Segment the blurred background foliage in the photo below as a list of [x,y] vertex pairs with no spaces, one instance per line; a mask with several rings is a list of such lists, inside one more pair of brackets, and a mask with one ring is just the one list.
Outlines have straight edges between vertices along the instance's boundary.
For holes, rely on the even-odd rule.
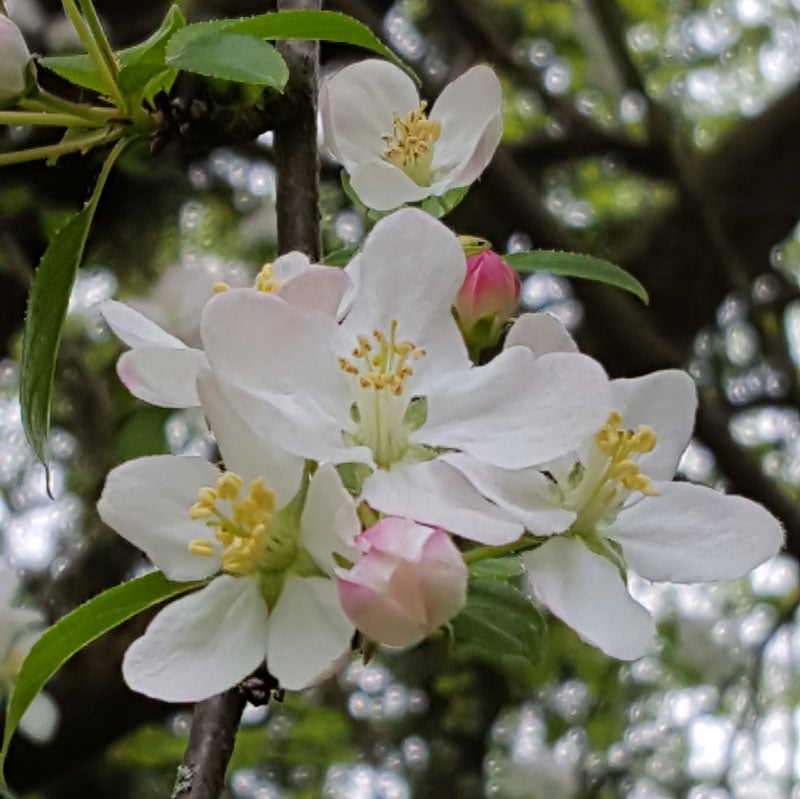
[[[615,377],[681,365],[696,379],[701,399],[697,433],[681,464],[682,477],[743,493],[768,505],[787,525],[787,552],[734,584],[684,587],[635,582],[637,595],[660,619],[660,634],[648,656],[630,665],[611,661],[550,619],[537,666],[453,651],[443,635],[408,653],[379,652],[367,665],[356,660],[316,690],[246,711],[226,791],[237,799],[464,797],[551,799],[796,799],[800,794],[800,629],[796,616],[800,587],[800,385],[800,0],[331,0],[324,7],[349,12],[369,25],[421,73],[427,98],[472,63],[489,62],[501,73],[507,100],[505,140],[493,163],[448,222],[459,232],[488,237],[499,251],[552,248],[592,252],[635,273],[652,295],[649,309],[613,289],[536,273],[523,284],[523,306],[556,314]],[[54,168],[30,163],[0,171],[0,526],[2,557],[25,575],[25,600],[55,619],[84,599],[146,568],[143,558],[101,526],[92,507],[110,465],[144,453],[212,451],[197,414],[159,410],[134,401],[114,377],[118,349],[96,311],[97,302],[113,296],[141,302],[188,341],[197,307],[193,286],[222,278],[246,282],[275,251],[275,185],[270,132],[239,123],[255,95],[242,87],[181,79],[153,155],[144,146],[123,158],[104,195],[85,265],[74,290],[59,368],[51,440],[53,501],[45,493],[42,470],[24,443],[17,401],[19,339],[28,284],[50,233],[86,197],[95,159],[63,158]],[[143,617],[101,639],[71,662],[50,685],[63,717],[56,740],[42,748],[19,739],[12,750],[8,776],[31,799],[168,797],[186,740],[190,709],[161,706],[129,693],[119,678],[120,655],[147,622]],[[77,48],[57,0],[6,0],[32,47],[44,55]],[[323,160],[323,213],[325,252],[359,244],[369,226],[341,191],[334,162]],[[115,45],[124,46],[148,36],[168,9],[164,1],[97,2]],[[178,3],[189,19],[269,11],[270,2],[187,0]],[[0,130],[0,150],[32,144],[49,135],[20,127]],[[322,69],[330,71],[362,54],[325,45]],[[43,72],[42,81],[58,90],[58,78]]]

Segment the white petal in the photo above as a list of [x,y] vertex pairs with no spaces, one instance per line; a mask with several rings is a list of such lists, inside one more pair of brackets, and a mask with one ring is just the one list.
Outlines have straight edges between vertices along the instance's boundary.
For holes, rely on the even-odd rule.
[[[435,186],[422,186],[413,181],[408,175],[395,165],[382,160],[374,160],[354,165],[350,173],[351,186],[358,197],[367,207],[380,211],[389,211],[406,204],[418,202],[435,193]],[[449,187],[448,182],[443,179],[440,194]]]
[[278,679],[280,685],[289,690],[300,690],[324,678],[334,663],[349,650],[354,628],[339,604],[336,582],[320,577],[302,578],[292,574],[287,578],[278,602],[270,619],[267,665],[269,672]]
[[36,695],[20,720],[19,727],[22,733],[29,739],[38,744],[45,744],[52,740],[56,732],[60,716],[60,712],[58,706],[49,694],[43,692]]
[[511,469],[545,463],[575,448],[606,420],[610,406],[610,391],[607,377],[598,362],[577,353],[550,353],[537,358],[525,347],[510,347],[485,366],[474,368],[455,380],[441,381],[427,394],[427,420],[413,436],[414,441],[430,445],[458,449],[490,464]]
[[337,471],[331,464],[323,464],[311,479],[301,521],[302,540],[304,544],[318,565],[331,575],[337,565],[333,557],[334,551],[353,562],[358,559],[360,552],[353,542],[356,537],[362,531],[354,500],[344,487]]
[[443,462],[437,460],[396,466],[390,472],[376,471],[364,480],[362,496],[372,507],[386,514],[406,517],[424,524],[439,527],[458,535],[484,544],[499,545],[516,540],[524,531],[523,525],[501,509],[484,499],[468,481],[454,468]]
[[0,609],[10,607],[19,587],[19,579],[14,569],[4,563],[0,563]]
[[486,126],[475,148],[471,157],[462,170],[452,173],[449,178],[450,187],[468,186],[478,179],[493,157],[502,139],[504,127],[502,113],[498,113]]
[[201,326],[202,336],[212,370],[225,381],[256,391],[289,395],[299,393],[313,397],[319,405],[333,414],[348,418],[352,399],[349,384],[337,361],[332,345],[339,333],[335,319],[328,315],[303,311],[279,297],[251,290],[230,290],[217,295],[205,306]]
[[171,335],[141,313],[122,302],[108,300],[100,304],[99,309],[105,320],[116,336],[129,347],[160,347],[182,349],[187,347],[181,340]]
[[566,530],[575,518],[577,513],[562,508],[551,490],[551,483],[535,468],[508,470],[488,465],[470,456],[459,453],[451,453],[441,456],[442,460],[457,468],[476,488],[483,496],[508,511],[530,531],[538,535],[546,535]]
[[197,406],[199,402],[196,389],[196,382],[198,371],[207,364],[205,354],[200,350],[186,348],[174,349],[155,347],[140,347],[121,354],[117,364],[117,371],[120,379],[133,395],[144,401],[157,406],[171,408],[187,408]]
[[661,495],[645,498],[621,511],[616,521],[601,532],[622,545],[626,560],[632,569],[647,579],[686,582],[723,580],[740,576],[777,553],[783,543],[783,531],[778,520],[760,505],[742,497],[726,495],[707,487],[684,483],[665,483],[654,483]]
[[219,382],[209,370],[203,370],[198,380],[198,390],[207,419],[217,441],[226,469],[238,473],[247,483],[260,476],[265,478],[265,483],[275,494],[278,507],[282,507],[292,499],[300,487],[304,465],[303,458],[288,453],[263,437],[261,431],[250,426],[237,411]]
[[188,543],[194,539],[212,537],[202,521],[193,521],[189,514],[190,507],[196,502],[199,489],[205,486],[214,486],[220,472],[204,459],[199,457],[162,455],[138,458],[111,469],[97,507],[103,521],[134,545],[144,550],[154,563],[169,579],[181,581],[200,579],[213,575],[220,567],[219,558],[195,556],[188,551]]
[[542,313],[526,313],[519,317],[514,323],[508,333],[505,343],[505,349],[515,345],[524,346],[531,350],[537,357],[550,352],[577,352],[579,348],[565,326],[549,313]]
[[312,264],[309,257],[306,254],[299,251],[291,251],[276,258],[272,265],[274,279],[285,282],[302,274],[312,268]]
[[316,312],[335,317],[349,284],[348,278],[343,270],[333,267],[312,266],[306,271],[290,279],[280,291],[280,296],[290,303],[304,310]]
[[382,159],[386,146],[382,134],[392,134],[394,126],[393,113],[398,113],[402,118],[419,106],[419,97],[413,81],[402,70],[386,61],[374,59],[367,59],[344,68],[321,84],[320,100],[325,144],[350,172],[355,164],[365,161]]
[[538,549],[523,555],[532,588],[546,606],[585,640],[617,659],[632,660],[645,654],[649,642],[655,632],[655,624],[649,613],[631,597],[617,569],[606,559],[592,552],[580,542],[559,536],[549,540]]
[[659,371],[638,378],[613,380],[611,384],[613,407],[622,413],[624,426],[633,429],[643,423],[653,428],[657,437],[657,443],[653,451],[641,456],[639,462],[643,473],[655,480],[670,480],[674,474],[679,460],[691,437],[697,403],[695,385],[689,375],[681,370],[672,369]]
[[409,339],[428,353],[420,359],[413,361],[415,391],[424,391],[421,387],[428,379],[440,377],[444,371],[455,372],[468,369],[470,364],[463,340],[451,313],[451,306],[466,274],[466,262],[461,244],[450,230],[427,214],[415,209],[402,209],[380,221],[369,235],[359,259],[352,309],[342,324],[347,350],[356,345],[356,335],[371,335],[375,328],[387,333],[392,320],[397,320],[397,335],[400,340]]
[[[441,136],[434,146],[433,169],[464,174],[471,179],[475,179],[465,169],[475,153],[487,128],[492,127],[492,132],[496,134],[497,126],[496,121],[502,111],[503,99],[500,83],[495,73],[486,65],[479,65],[472,68],[445,87],[431,110],[430,118],[441,122]],[[488,156],[480,169],[468,170],[477,176],[493,154],[493,150],[484,154]],[[462,183],[455,183],[451,185],[467,185]]]
[[196,702],[217,694],[235,685],[250,674],[264,660],[268,636],[268,612],[255,579],[222,575],[198,592],[176,600],[161,611],[150,624],[144,636],[138,639],[128,648],[123,661],[123,677],[130,688],[152,698],[173,702]]

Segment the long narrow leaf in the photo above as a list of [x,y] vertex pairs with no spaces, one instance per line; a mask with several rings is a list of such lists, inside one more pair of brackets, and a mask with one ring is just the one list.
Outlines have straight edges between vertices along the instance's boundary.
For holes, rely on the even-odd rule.
[[565,276],[593,280],[625,290],[635,295],[646,304],[650,301],[645,288],[637,279],[621,268],[605,260],[584,254],[558,251],[536,250],[535,251],[516,253],[504,256],[505,260],[518,271],[524,273],[543,271]]
[[203,585],[204,581],[180,583],[169,582],[160,572],[154,572],[110,589],[96,596],[62,618],[46,631],[34,645],[22,665],[7,709],[2,750],[0,754],[0,773],[4,764],[10,741],[22,717],[33,699],[61,666],[78,651],[99,637],[142,611],[167,599],[185,593]]
[[29,296],[21,360],[20,397],[23,424],[28,438],[38,458],[46,465],[46,447],[50,421],[50,410],[56,361],[71,290],[81,261],[93,218],[108,175],[114,163],[126,145],[126,140],[120,140],[108,155],[96,183],[92,196],[82,210],[76,214],[55,234],[37,268]]

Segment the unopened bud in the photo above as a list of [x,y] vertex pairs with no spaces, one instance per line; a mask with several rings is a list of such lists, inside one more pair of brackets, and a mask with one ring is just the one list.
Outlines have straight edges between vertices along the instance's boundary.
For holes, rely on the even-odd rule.
[[23,36],[16,24],[8,17],[0,14],[0,108],[9,107],[28,91],[32,83],[31,56]]
[[496,345],[499,339],[504,325],[515,314],[519,302],[521,283],[519,276],[501,256],[491,250],[486,250],[467,258],[467,271],[465,280],[456,298],[455,307],[458,322],[470,350],[475,353]]

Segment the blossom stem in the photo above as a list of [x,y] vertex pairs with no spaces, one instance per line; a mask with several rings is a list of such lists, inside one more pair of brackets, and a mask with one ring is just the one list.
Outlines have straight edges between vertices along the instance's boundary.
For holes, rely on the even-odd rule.
[[119,140],[124,135],[124,128],[114,128],[95,131],[57,144],[38,147],[6,153],[0,153],[0,167],[14,164],[43,159],[57,158],[63,155],[81,151],[86,151],[100,145],[109,143]]
[[543,538],[527,534],[521,538],[508,544],[502,545],[477,547],[463,553],[463,560],[467,565],[488,559],[530,550],[537,548],[544,542]]
[[116,108],[105,108],[94,106],[89,106],[69,101],[45,91],[40,91],[30,97],[22,99],[18,103],[19,109],[35,112],[47,112],[65,114],[91,122],[99,126],[107,123],[113,119],[120,119],[120,110]]
[[98,127],[97,123],[88,120],[84,118],[66,114],[49,113],[42,111],[0,111],[0,125],[52,126],[57,127]]
[[115,56],[109,41],[101,24],[92,0],[78,0],[80,8],[91,32],[103,56],[114,79],[115,86],[119,71]]
[[[118,86],[115,74],[108,62],[102,45],[96,38],[91,26],[83,18],[74,0],[62,0],[62,4],[66,13],[103,81],[107,94],[123,113],[127,113],[127,103]],[[105,34],[101,35],[105,40]]]

